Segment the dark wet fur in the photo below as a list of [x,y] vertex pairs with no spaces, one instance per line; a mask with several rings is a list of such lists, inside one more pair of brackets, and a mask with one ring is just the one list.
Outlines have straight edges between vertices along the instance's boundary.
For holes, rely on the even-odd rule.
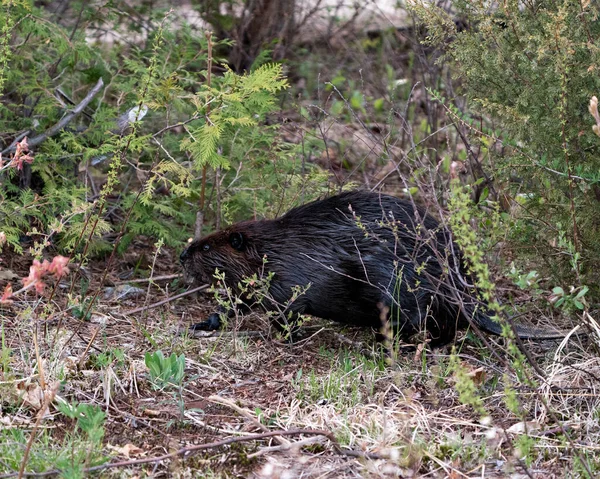
[[[355,191],[312,202],[293,209],[279,219],[241,222],[193,243],[181,254],[181,261],[187,275],[201,282],[212,282],[215,269],[224,272],[227,284],[235,290],[243,278],[262,272],[274,272],[268,292],[276,304],[288,304],[294,286],[310,287],[294,301],[286,313],[308,314],[342,323],[381,329],[385,311],[395,333],[406,339],[425,331],[433,344],[443,344],[454,339],[457,328],[466,326],[472,317],[478,327],[495,334],[500,334],[500,327],[477,309],[469,279],[458,259],[458,249],[449,240],[449,233],[432,217],[409,201],[375,193]],[[218,314],[212,314],[208,321],[196,325],[200,329],[214,329],[219,327]],[[262,303],[266,309],[277,310],[272,302],[266,301]],[[529,337],[526,330],[520,330],[519,335]]]

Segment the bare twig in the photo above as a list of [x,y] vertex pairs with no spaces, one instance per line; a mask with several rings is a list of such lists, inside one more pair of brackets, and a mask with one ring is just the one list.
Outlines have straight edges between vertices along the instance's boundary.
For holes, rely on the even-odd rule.
[[17,143],[19,143],[24,137],[28,136],[31,132],[31,130],[26,130],[18,135],[8,147],[0,153],[0,154],[4,154],[6,152],[15,151]]
[[265,339],[265,333],[260,331],[231,331],[215,330],[211,331],[195,330],[191,330],[187,327],[183,326],[180,330],[181,334],[187,334],[191,338],[207,338],[218,337],[222,339],[232,339],[244,337],[245,338],[261,338]]
[[154,138],[156,138],[165,132],[169,130],[183,126],[197,119],[201,118],[201,116],[197,113],[193,115],[193,116],[186,120],[172,125],[167,126],[159,130],[151,136]]
[[116,286],[120,285],[137,283],[141,283],[161,281],[171,280],[180,277],[180,274],[171,274],[167,275],[163,275],[157,276],[150,278],[142,278],[130,280],[123,281],[114,283]]
[[84,360],[86,357],[88,352],[92,346],[93,343],[98,333],[99,333],[101,329],[102,328],[98,327],[93,331],[91,338],[88,342],[88,343],[77,364],[80,368],[83,364]]
[[[217,395],[213,395],[207,398],[211,402],[223,405],[235,411],[242,416],[249,420],[253,425],[259,429],[264,432],[268,432],[268,428],[257,420],[256,417],[245,409],[239,406],[232,401]],[[281,445],[289,447],[291,443],[286,439],[276,436],[274,439]]]
[[146,306],[141,307],[122,313],[122,315],[130,315],[151,309],[155,308],[162,305],[176,300],[180,298],[191,294],[200,291],[207,289],[210,285],[203,285],[198,287],[197,287],[180,294],[174,296],[160,301]]
[[265,447],[260,449],[257,452],[246,455],[248,459],[250,459],[268,454],[272,454],[274,452],[287,451],[293,448],[297,450],[304,446],[312,445],[316,443],[321,443],[323,440],[323,438],[319,436],[314,436],[294,442],[290,442],[288,445],[282,444],[278,446]]

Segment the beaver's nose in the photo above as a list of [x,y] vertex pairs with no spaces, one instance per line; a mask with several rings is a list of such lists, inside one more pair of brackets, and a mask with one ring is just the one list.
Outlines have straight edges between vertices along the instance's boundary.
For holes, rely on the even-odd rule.
[[190,256],[189,249],[190,248],[186,248],[180,255],[180,262],[182,263]]

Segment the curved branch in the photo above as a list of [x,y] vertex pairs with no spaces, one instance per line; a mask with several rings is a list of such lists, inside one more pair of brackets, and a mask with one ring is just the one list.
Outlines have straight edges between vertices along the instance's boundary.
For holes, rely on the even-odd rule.
[[[55,135],[72,121],[76,116],[80,114],[83,110],[92,100],[105,84],[100,77],[96,84],[79,104],[54,125],[49,128],[43,133],[35,137],[28,140],[28,146],[31,148],[36,146],[46,140],[46,139]],[[13,144],[1,152],[0,154],[12,153],[12,152],[16,151],[16,144]]]

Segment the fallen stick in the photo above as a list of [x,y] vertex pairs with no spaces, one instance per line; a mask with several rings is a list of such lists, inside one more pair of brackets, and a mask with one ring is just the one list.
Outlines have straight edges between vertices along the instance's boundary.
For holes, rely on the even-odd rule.
[[137,283],[143,283],[153,281],[162,281],[166,280],[175,279],[181,276],[180,274],[172,274],[166,275],[157,276],[150,278],[144,278],[129,280],[122,281],[114,283],[117,286],[126,284]]
[[[232,401],[217,395],[212,395],[207,398],[211,402],[223,405],[232,409],[242,416],[249,420],[254,426],[258,428],[264,432],[268,432],[268,428],[264,425],[251,413],[244,408],[238,406]],[[280,445],[284,446],[289,447],[291,443],[286,439],[282,437],[273,437]]]
[[180,294],[171,297],[149,305],[140,307],[132,310],[121,313],[124,316],[133,314],[155,308],[162,305],[176,300],[196,292],[201,291],[207,289],[210,285],[203,285],[198,287],[197,287]]

